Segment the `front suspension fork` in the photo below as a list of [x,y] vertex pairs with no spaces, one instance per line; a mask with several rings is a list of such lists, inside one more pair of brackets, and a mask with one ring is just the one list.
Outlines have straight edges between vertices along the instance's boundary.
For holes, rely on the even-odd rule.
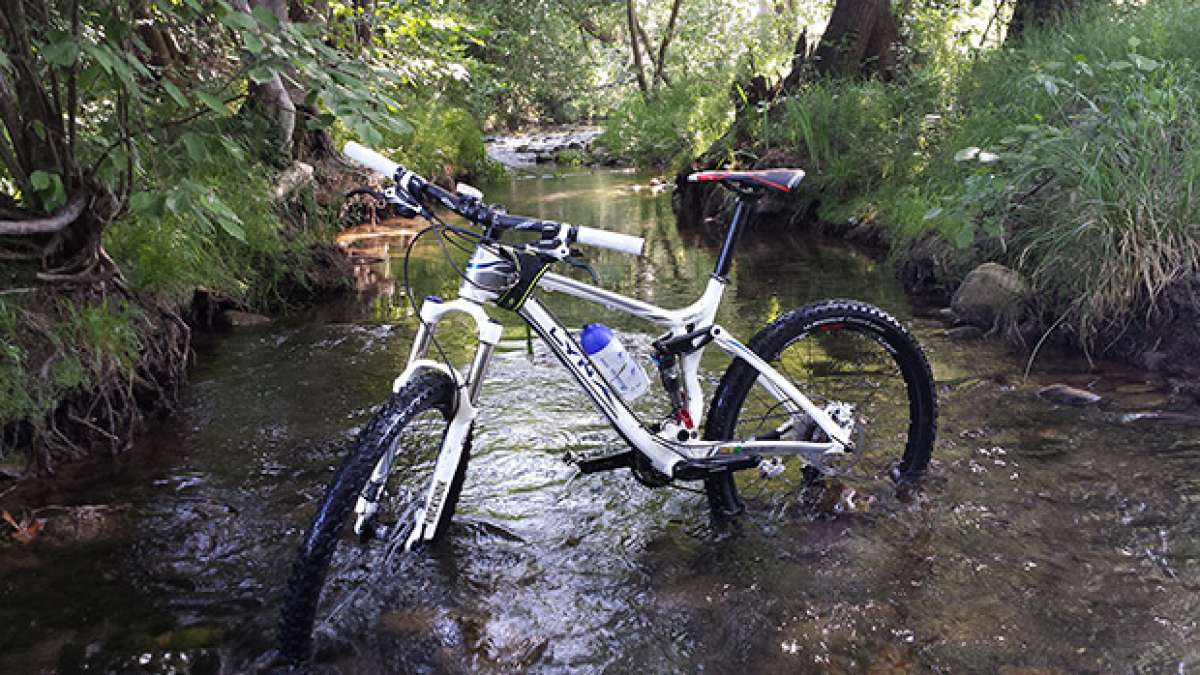
[[[460,299],[448,303],[429,297],[421,307],[421,319],[406,368],[393,384],[393,392],[397,393],[421,370],[430,369],[442,372],[456,384],[454,406],[427,492],[420,506],[413,515],[411,531],[405,542],[405,550],[410,549],[419,542],[433,540],[445,505],[445,497],[460,463],[466,440],[477,413],[482,383],[502,332],[502,326],[488,317],[479,304]],[[445,363],[428,358],[428,350],[432,342],[438,321],[447,314],[461,311],[475,319],[479,344],[465,375]],[[356,502],[354,532],[361,537],[366,527],[370,527],[378,507],[378,501],[387,483],[399,448],[393,445],[387,449],[374,468],[365,489]]]

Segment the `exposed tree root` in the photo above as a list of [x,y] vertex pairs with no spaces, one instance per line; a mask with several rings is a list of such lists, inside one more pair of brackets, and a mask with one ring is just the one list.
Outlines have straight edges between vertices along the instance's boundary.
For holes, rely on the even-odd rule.
[[[99,367],[100,381],[88,390],[75,392],[63,399],[42,420],[18,422],[0,431],[0,450],[24,449],[26,459],[26,473],[51,474],[61,462],[85,458],[99,448],[115,455],[128,450],[135,432],[149,413],[172,410],[183,383],[190,355],[191,331],[177,313],[165,307],[144,302],[116,279],[111,278],[105,282],[89,284],[75,295],[78,302],[94,302],[115,294],[142,308],[143,318],[138,327],[141,346],[135,364],[124,366],[111,357]],[[44,380],[50,377],[54,364],[67,356],[55,344],[46,316],[26,310],[23,323],[33,336],[41,338],[47,349],[36,375]]]

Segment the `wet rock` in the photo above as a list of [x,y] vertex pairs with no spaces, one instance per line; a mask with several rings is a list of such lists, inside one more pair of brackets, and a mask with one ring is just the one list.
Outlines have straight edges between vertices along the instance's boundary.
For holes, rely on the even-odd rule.
[[984,263],[969,273],[954,294],[951,305],[954,315],[959,321],[990,330],[1004,320],[1015,320],[1019,315],[1029,286],[1017,272],[996,263]]
[[1165,411],[1149,411],[1123,414],[1117,417],[1117,422],[1123,426],[1163,425],[1194,428],[1200,428],[1200,415]]
[[984,335],[983,329],[977,326],[969,325],[949,329],[944,332],[945,336],[953,340],[968,341],[981,339]]
[[1053,403],[1063,405],[1082,407],[1100,402],[1102,397],[1094,393],[1059,383],[1050,385],[1040,388],[1037,392],[1038,397]]
[[220,316],[220,322],[225,325],[232,327],[246,327],[266,324],[271,322],[271,318],[258,314],[235,310],[224,310]]
[[130,508],[128,504],[118,505],[90,505],[67,507],[50,507],[38,510],[36,514],[38,519],[44,521],[44,527],[37,541],[53,545],[75,545],[92,543],[112,538],[120,534],[123,528],[123,516]]
[[1137,361],[1141,366],[1150,371],[1160,371],[1170,366],[1168,353],[1158,351],[1146,351],[1138,356]]

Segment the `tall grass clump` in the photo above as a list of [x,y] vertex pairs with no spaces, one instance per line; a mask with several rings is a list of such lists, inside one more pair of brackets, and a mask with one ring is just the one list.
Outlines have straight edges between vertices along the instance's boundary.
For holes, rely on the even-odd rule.
[[808,190],[820,195],[823,217],[841,220],[854,211],[859,196],[873,194],[895,183],[909,180],[920,167],[919,152],[926,130],[925,111],[936,108],[941,91],[936,79],[916,74],[902,82],[814,80],[768,108],[763,107],[749,125],[756,152],[765,153],[775,149],[785,151],[808,172]]
[[[1149,325],[1164,308],[1168,292],[1200,272],[1200,203],[1196,194],[1200,166],[1200,7],[1182,0],[1167,0],[1143,6],[1094,7],[1051,29],[1028,33],[1018,47],[988,54],[966,72],[929,161],[904,190],[880,195],[880,217],[904,236],[934,230],[959,249],[972,251],[977,259],[994,259],[1018,267],[1033,282],[1035,300],[1045,321],[1068,328],[1083,348],[1103,348],[1131,327]],[[924,211],[911,208],[911,202],[926,204]]]
[[632,95],[610,114],[598,143],[616,155],[633,160],[636,164],[668,170],[677,169],[702,152],[725,131],[733,120],[733,104],[729,93],[729,78],[694,76],[674,83],[647,96]]

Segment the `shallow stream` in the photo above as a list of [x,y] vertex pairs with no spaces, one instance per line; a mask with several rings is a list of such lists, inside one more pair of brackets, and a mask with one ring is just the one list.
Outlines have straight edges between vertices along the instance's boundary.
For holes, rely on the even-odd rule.
[[[942,415],[933,471],[924,498],[910,506],[839,515],[785,517],[751,511],[732,531],[711,528],[702,496],[681,490],[645,488],[623,472],[577,477],[565,454],[615,445],[616,439],[570,379],[540,348],[528,353],[519,321],[506,317],[506,346],[495,359],[461,505],[447,545],[412,557],[374,594],[382,619],[369,634],[351,635],[331,666],[346,672],[1010,672],[1192,672],[1200,669],[1200,431],[1183,427],[1121,424],[1121,413],[1175,406],[1166,385],[1147,373],[1044,353],[1024,379],[1025,362],[994,343],[950,341],[931,309],[913,309],[888,268],[853,250],[786,231],[744,240],[719,321],[743,339],[785,310],[825,297],[854,297],[880,305],[902,319],[926,346],[938,384]],[[106,506],[75,538],[0,545],[0,672],[241,672],[269,648],[290,560],[322,489],[348,444],[403,366],[415,325],[404,298],[402,255],[408,236],[392,231],[358,239],[358,253],[381,261],[359,267],[357,295],[292,317],[202,341],[180,413],[155,424],[120,463],[99,465],[84,486],[49,498],[57,504]],[[683,306],[699,296],[716,251],[677,232],[667,194],[654,194],[644,174],[584,171],[519,177],[487,188],[487,197],[519,213],[626,231],[648,238],[646,257],[597,254],[592,259],[605,285],[667,307]],[[433,245],[421,244],[408,270],[416,294],[452,295],[457,281]],[[563,298],[548,301],[568,327],[601,320],[644,342],[655,329]],[[1056,381],[1091,388],[1106,400],[1086,409],[1055,406],[1035,397],[1036,388]],[[716,354],[705,358],[706,385],[710,390],[726,363]],[[447,351],[461,355],[467,342],[446,339]]]

